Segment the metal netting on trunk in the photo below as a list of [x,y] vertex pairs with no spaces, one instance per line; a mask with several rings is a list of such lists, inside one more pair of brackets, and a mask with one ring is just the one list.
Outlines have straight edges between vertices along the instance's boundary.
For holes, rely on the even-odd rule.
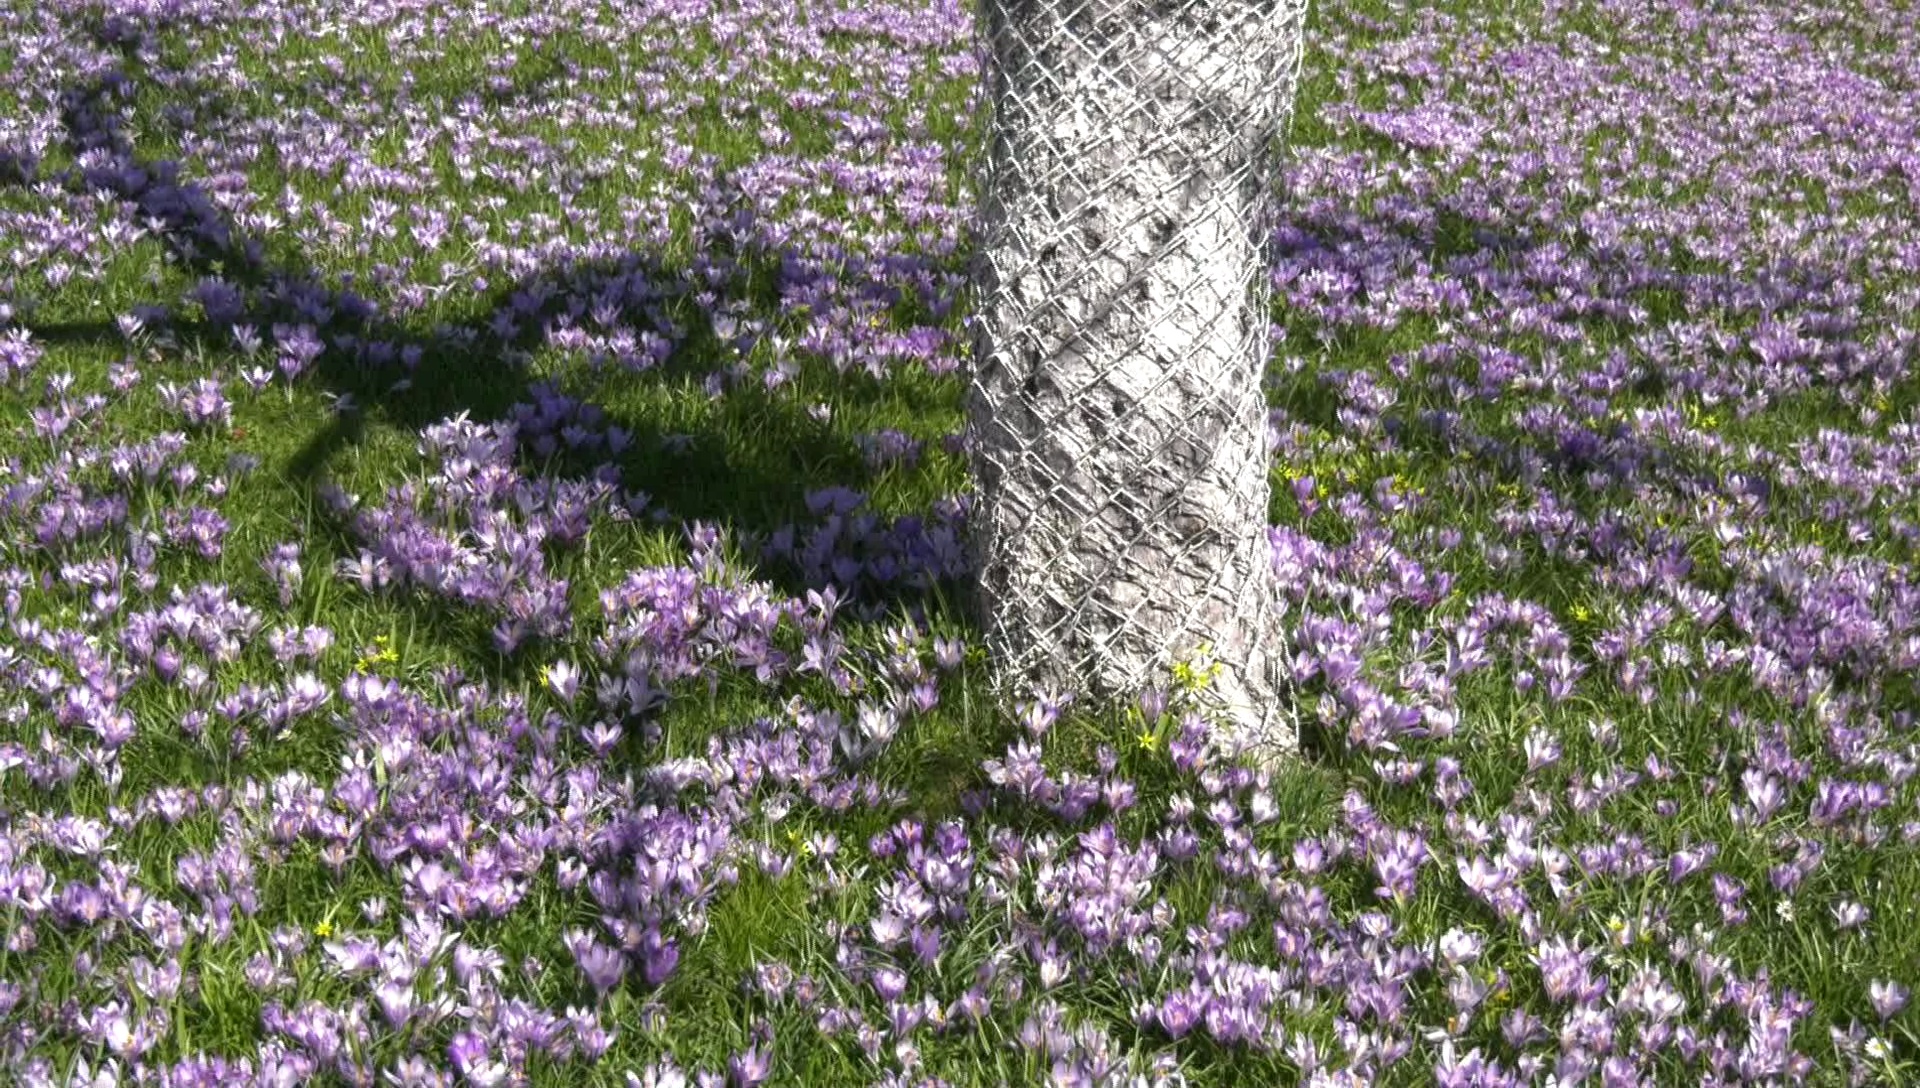
[[1266,534],[1270,469],[1263,376],[1270,349],[1266,250],[1282,135],[1291,112],[1301,57],[1306,0],[980,0],[992,139],[981,169],[969,438],[980,497],[971,520],[986,641],[1001,697],[1048,688],[1128,697],[1206,646],[1220,667],[1207,695],[1255,751],[1278,756],[1297,747],[1297,727],[1278,677],[1284,634]]

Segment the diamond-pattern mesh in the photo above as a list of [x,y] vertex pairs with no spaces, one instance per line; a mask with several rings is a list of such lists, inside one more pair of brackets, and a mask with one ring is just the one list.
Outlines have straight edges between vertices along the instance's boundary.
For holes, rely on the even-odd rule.
[[1255,751],[1278,756],[1297,747],[1297,726],[1278,674],[1285,634],[1265,536],[1269,462],[1262,377],[1270,353],[1266,259],[1278,160],[1300,66],[1306,0],[980,0],[992,140],[981,164],[969,439],[981,497],[972,519],[986,639],[1003,699],[1028,691],[1089,689],[1125,699],[1207,644],[1221,667],[1207,694]]

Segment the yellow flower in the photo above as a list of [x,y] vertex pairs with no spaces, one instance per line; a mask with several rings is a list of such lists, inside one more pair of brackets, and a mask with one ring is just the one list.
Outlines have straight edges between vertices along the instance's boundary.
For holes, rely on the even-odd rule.
[[1144,730],[1137,735],[1136,740],[1142,750],[1150,752],[1155,750],[1159,739],[1152,730]]
[[333,933],[333,928],[330,922],[323,920],[314,926],[313,931],[315,936],[324,939],[330,937]]
[[1212,683],[1217,676],[1221,665],[1213,659],[1211,643],[1204,642],[1196,646],[1190,658],[1175,662],[1172,671],[1177,685],[1183,690],[1191,692],[1200,690]]
[[1583,605],[1579,604],[1574,604],[1571,609],[1571,614],[1574,620],[1581,623],[1587,623],[1592,617],[1590,610]]

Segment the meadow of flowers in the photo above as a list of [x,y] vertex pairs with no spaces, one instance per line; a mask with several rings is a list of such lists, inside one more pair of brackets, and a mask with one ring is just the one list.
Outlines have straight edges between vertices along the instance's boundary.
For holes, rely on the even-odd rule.
[[1121,708],[1042,691],[1010,718],[987,705],[965,594],[968,181],[981,134],[970,4],[933,0],[7,0],[0,23],[0,1084],[29,1086],[580,1085],[1902,1084],[1920,1079],[1916,717],[1920,705],[1920,17],[1905,3],[1329,0],[1316,8],[1275,262],[1273,567],[1287,593],[1308,754],[1295,768],[1253,773],[1192,708],[1203,660]]

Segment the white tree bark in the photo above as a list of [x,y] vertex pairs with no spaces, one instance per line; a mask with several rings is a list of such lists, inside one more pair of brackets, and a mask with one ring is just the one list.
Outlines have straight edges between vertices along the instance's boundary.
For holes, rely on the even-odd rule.
[[1269,459],[1262,378],[1269,353],[1265,244],[1280,131],[1290,110],[1300,53],[1301,6],[1264,0],[984,0],[992,140],[982,185],[969,427],[979,498],[972,518],[982,617],[1002,696],[1039,689],[1086,690],[1126,699],[1206,644],[1222,666],[1208,694],[1234,731],[1264,756],[1285,755],[1298,744],[1277,671],[1284,633],[1266,536]]

